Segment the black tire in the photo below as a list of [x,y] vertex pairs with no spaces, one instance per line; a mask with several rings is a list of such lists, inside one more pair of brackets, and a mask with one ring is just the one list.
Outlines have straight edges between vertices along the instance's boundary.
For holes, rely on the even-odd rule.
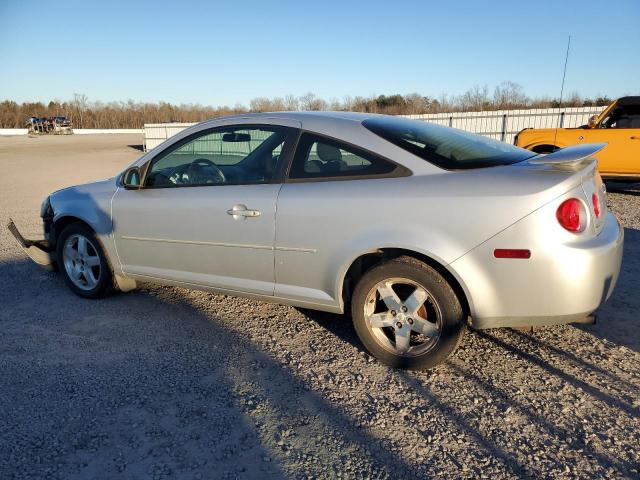
[[[392,367],[413,370],[424,370],[429,369],[443,362],[459,345],[466,329],[466,317],[459,298],[446,280],[433,268],[411,257],[399,257],[376,266],[364,274],[358,283],[351,300],[352,316],[356,332],[367,350],[381,362]],[[399,354],[384,346],[374,332],[396,327],[385,327],[385,329],[373,329],[368,326],[365,314],[367,298],[371,304],[371,293],[376,286],[385,280],[398,278],[410,280],[428,292],[430,302],[438,305],[433,310],[438,312],[438,320],[439,335],[425,343],[426,351],[412,354]],[[410,333],[411,339],[415,333]]]
[[[75,294],[83,298],[92,299],[101,298],[109,294],[112,289],[113,283],[112,271],[103,249],[102,245],[90,228],[83,224],[79,223],[74,223],[65,227],[58,237],[56,245],[56,252],[58,268],[61,273],[66,284]],[[84,289],[77,286],[71,277],[64,263],[63,250],[68,239],[73,236],[84,236],[90,243],[90,250],[96,254],[99,259],[99,270],[94,268],[93,272],[98,272],[96,285],[91,288]]]

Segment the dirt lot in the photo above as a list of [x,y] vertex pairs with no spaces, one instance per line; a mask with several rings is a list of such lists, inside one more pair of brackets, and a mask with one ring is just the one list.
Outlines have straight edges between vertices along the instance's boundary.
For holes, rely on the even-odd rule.
[[[27,260],[4,227],[0,234],[0,478],[190,478],[411,478],[415,477],[516,478],[639,478],[640,408],[640,187],[609,195],[609,204],[625,225],[625,256],[620,281],[612,299],[600,311],[596,326],[547,328],[529,334],[508,330],[469,333],[453,360],[431,373],[407,373],[382,367],[363,351],[348,321],[336,316],[301,313],[292,308],[173,288],[150,286],[99,301],[82,300],[69,292],[58,275],[44,272]],[[138,134],[36,138],[0,138],[0,222],[12,216],[27,235],[39,234],[39,203],[49,192],[71,184],[111,176],[141,154],[130,146],[142,143]]]

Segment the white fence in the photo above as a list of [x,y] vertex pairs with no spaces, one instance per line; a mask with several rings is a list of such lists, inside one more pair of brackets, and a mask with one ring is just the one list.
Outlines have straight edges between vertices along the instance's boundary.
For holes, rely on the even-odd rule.
[[[589,117],[601,113],[606,107],[574,107],[541,109],[464,112],[412,115],[405,117],[431,122],[456,128],[503,141],[513,143],[515,135],[524,128],[573,128],[587,124]],[[144,124],[145,149],[149,150],[154,148],[165,140],[192,125],[192,123],[170,123],[166,124]]]
[[407,117],[431,122],[456,128],[485,136],[510,143],[513,143],[515,135],[524,128],[573,128],[587,124],[589,117],[600,113],[607,107],[577,107],[521,110],[509,110],[447,113],[416,115],[411,115]]
[[192,125],[195,125],[192,123],[168,123],[164,124],[144,124],[144,145],[146,151],[151,150],[168,138],[178,133]]

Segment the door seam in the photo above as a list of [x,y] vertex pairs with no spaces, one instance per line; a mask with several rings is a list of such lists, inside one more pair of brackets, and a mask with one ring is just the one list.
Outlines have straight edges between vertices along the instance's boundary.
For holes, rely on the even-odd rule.
[[277,234],[278,212],[279,196],[283,187],[284,187],[284,183],[281,183],[277,193],[275,199],[273,227],[273,264],[273,287],[272,296],[275,296],[275,291],[277,283],[276,257]]

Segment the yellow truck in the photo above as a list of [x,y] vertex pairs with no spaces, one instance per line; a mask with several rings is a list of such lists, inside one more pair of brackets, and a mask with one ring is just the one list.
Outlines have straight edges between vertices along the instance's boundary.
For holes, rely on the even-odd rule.
[[572,145],[586,143],[607,143],[606,147],[597,155],[599,172],[604,179],[620,181],[640,181],[640,96],[630,96],[620,98],[607,107],[601,114],[591,117],[588,124],[577,128],[539,129],[524,129],[517,134],[514,141],[515,145],[528,149],[537,153],[548,153]]

